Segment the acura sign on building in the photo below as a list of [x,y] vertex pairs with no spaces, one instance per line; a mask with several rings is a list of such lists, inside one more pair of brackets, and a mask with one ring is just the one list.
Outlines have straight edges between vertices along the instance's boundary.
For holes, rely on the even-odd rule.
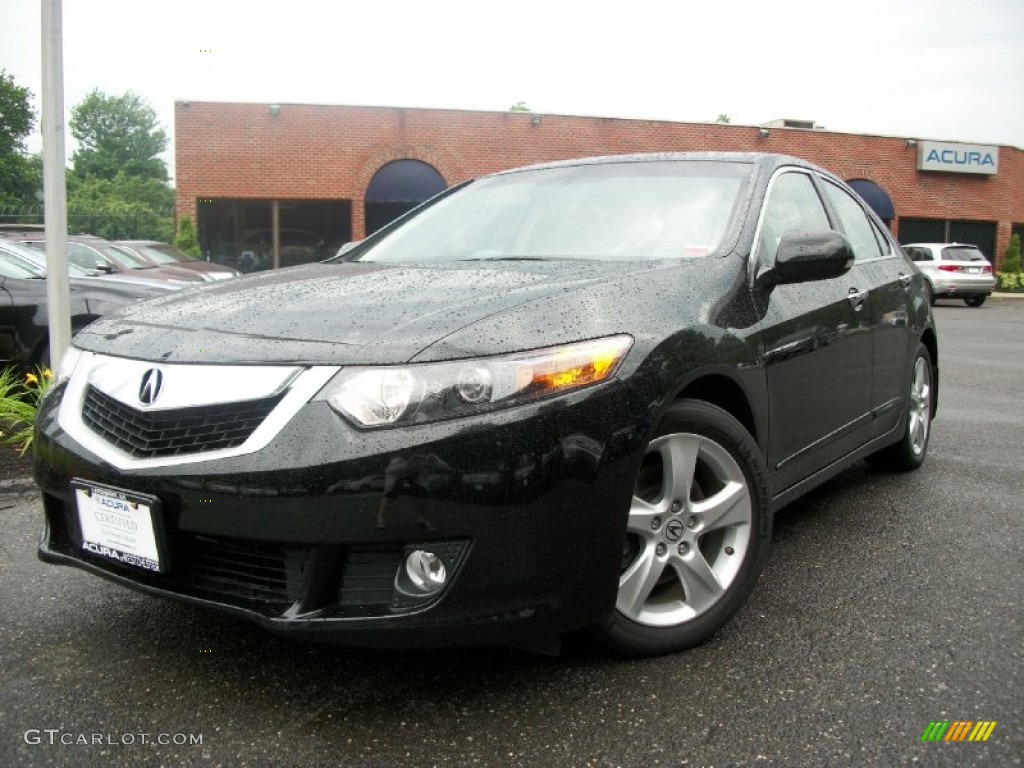
[[922,141],[918,143],[918,170],[976,174],[995,175],[998,170],[998,147],[992,146],[957,143]]

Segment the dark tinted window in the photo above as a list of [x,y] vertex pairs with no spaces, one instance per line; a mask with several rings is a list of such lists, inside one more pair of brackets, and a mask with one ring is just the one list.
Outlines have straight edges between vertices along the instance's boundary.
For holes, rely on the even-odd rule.
[[826,182],[825,187],[828,196],[839,217],[846,235],[853,249],[857,261],[880,257],[882,253],[870,220],[861,206],[853,196],[831,182]]
[[912,260],[916,262],[927,261],[931,261],[932,259],[931,251],[929,249],[918,247],[906,247],[905,245],[904,250],[910,256]]
[[949,246],[942,249],[942,259],[952,261],[986,261],[985,256],[976,248],[972,246]]
[[772,184],[762,218],[760,240],[758,253],[762,264],[770,265],[773,261],[781,238],[789,231],[818,231],[831,229],[825,209],[809,176],[803,173],[789,172],[776,177]]

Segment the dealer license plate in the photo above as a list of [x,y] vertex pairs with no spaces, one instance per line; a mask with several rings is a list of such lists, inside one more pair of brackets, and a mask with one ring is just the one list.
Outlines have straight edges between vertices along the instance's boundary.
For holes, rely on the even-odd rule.
[[159,512],[159,502],[157,498],[75,480],[72,484],[82,536],[82,549],[92,554],[100,556],[131,566],[155,572],[163,571],[156,520]]

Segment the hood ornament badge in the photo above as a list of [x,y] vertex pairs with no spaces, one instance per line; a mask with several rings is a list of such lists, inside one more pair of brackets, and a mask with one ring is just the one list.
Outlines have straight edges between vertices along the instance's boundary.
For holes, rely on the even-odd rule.
[[152,405],[158,398],[162,390],[163,380],[163,375],[161,371],[155,367],[146,371],[143,375],[139,391],[138,398],[141,403],[145,405]]

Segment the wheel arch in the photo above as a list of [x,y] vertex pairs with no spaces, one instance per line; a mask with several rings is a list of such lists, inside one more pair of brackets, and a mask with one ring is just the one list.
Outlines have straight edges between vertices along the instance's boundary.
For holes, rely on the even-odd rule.
[[920,341],[928,350],[932,363],[932,390],[931,414],[933,419],[937,412],[939,389],[939,369],[938,358],[937,337],[933,328],[929,327],[924,330],[921,336]]
[[686,399],[695,399],[704,401],[723,409],[740,422],[756,443],[760,444],[757,426],[753,408],[747,395],[739,384],[729,377],[719,374],[707,374],[686,384],[676,396],[675,400]]

